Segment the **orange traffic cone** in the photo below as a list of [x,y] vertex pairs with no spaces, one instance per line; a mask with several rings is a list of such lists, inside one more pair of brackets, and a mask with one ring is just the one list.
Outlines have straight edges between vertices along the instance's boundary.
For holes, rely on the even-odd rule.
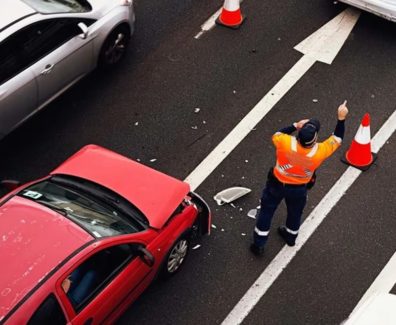
[[377,157],[376,154],[371,152],[370,124],[370,116],[367,112],[362,119],[361,124],[349,149],[341,160],[345,163],[353,166],[364,171],[370,167]]
[[243,22],[244,18],[241,13],[240,8],[240,0],[225,0],[221,13],[215,22],[219,25],[235,29],[238,29]]

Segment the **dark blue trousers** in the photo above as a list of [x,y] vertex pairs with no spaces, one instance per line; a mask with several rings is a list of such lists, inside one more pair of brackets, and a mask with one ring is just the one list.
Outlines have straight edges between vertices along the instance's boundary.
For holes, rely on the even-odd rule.
[[256,225],[254,233],[254,244],[259,247],[264,246],[267,241],[273,216],[280,203],[284,198],[287,208],[286,231],[291,240],[295,242],[300,226],[301,218],[307,199],[307,189],[305,185],[301,186],[287,185],[274,180],[269,179],[267,182],[262,194],[261,201],[261,207],[256,221]]

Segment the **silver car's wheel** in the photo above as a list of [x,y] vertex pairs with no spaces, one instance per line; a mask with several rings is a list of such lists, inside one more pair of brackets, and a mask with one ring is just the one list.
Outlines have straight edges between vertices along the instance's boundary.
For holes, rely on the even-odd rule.
[[127,46],[129,42],[130,37],[130,33],[128,28],[124,26],[120,26],[110,33],[110,34],[105,41],[102,48],[100,55],[99,62],[101,66],[107,67],[112,66],[118,63],[123,57],[126,51]]

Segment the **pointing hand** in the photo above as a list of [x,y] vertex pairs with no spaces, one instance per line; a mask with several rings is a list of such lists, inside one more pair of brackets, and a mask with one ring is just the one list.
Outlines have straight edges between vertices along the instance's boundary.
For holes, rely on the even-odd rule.
[[347,100],[345,100],[338,108],[338,120],[345,120],[346,117],[349,111],[348,110],[347,105],[346,107]]

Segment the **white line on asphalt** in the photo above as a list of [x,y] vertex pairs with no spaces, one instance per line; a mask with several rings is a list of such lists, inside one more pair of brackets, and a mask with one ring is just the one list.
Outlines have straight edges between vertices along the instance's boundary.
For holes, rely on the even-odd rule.
[[220,15],[222,8],[221,8],[215,12],[202,26],[201,24],[201,31],[193,38],[198,39],[205,33],[215,27],[215,22],[218,16]]
[[[354,167],[348,167],[348,168],[303,223],[300,229],[298,240],[293,248],[286,246],[282,249],[263,272],[233,309],[222,323],[222,325],[233,325],[240,324],[250,312],[277,278],[287,266],[292,259],[305,243],[331,210],[362,172]],[[396,109],[386,122],[381,128],[372,140],[373,152],[377,153],[394,132],[396,129]]]
[[317,61],[328,63],[332,62],[348,36],[359,17],[360,12],[349,7],[317,31],[312,35],[308,37],[309,42],[299,44],[304,44],[303,49],[305,55],[289,70],[286,74],[260,101],[213,150],[187,177],[185,181],[189,183],[194,191],[232,151],[255,127],[273,107],[311,67]]
[[392,289],[396,282],[396,277],[395,279],[396,271],[396,252],[394,254],[380,273],[361,299],[352,312],[351,315],[360,309],[362,305],[372,297],[379,294],[384,293],[389,293],[391,289]]

